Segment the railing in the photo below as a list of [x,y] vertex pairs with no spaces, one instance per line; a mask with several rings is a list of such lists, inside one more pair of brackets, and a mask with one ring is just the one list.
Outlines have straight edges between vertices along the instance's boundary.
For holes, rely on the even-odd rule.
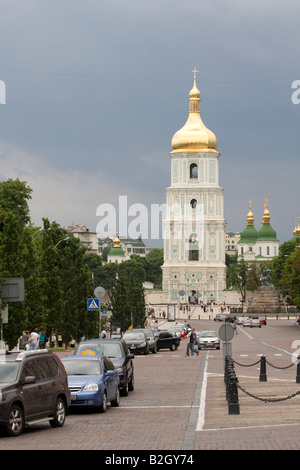
[[249,392],[243,387],[239,383],[235,370],[235,364],[244,367],[252,367],[260,363],[260,367],[259,382],[267,382],[267,364],[271,367],[282,370],[287,369],[296,365],[296,383],[300,383],[300,356],[298,356],[297,361],[283,367],[276,366],[270,363],[264,355],[257,361],[251,364],[242,364],[232,359],[232,356],[225,356],[224,371],[224,381],[226,389],[226,399],[228,403],[228,414],[240,414],[238,391],[241,391],[252,398],[265,402],[265,403],[270,402],[271,403],[284,401],[300,395],[300,390],[294,393],[285,397],[275,398],[265,398],[259,397]]

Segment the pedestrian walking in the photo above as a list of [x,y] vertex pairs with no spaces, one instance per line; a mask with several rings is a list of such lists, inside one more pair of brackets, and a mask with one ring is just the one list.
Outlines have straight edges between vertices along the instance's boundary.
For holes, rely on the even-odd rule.
[[38,345],[40,336],[39,336],[37,327],[30,335],[28,339],[29,346],[29,350],[34,350],[38,349]]
[[199,349],[195,348],[197,338],[194,327],[190,329],[192,330],[188,333],[187,337],[189,338],[189,341],[187,345],[186,355],[188,356],[190,355],[189,353],[191,352],[191,356],[194,356],[194,353],[196,353],[198,357],[199,353]]
[[39,349],[45,349],[46,343],[46,333],[44,327],[41,326],[40,328],[39,337]]
[[233,323],[233,328],[235,333],[238,334],[237,328],[237,324],[235,320]]
[[57,337],[58,345],[60,347],[64,346],[63,345],[63,341],[61,333],[59,333]]
[[22,332],[24,333],[22,335],[23,343],[23,348],[26,350],[27,349],[28,341],[30,334],[31,333],[27,330],[26,330]]

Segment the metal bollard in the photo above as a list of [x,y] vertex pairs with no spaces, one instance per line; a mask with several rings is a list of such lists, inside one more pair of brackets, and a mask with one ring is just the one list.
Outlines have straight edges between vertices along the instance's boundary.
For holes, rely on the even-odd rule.
[[300,383],[300,355],[298,355],[297,360],[297,368],[296,383]]
[[238,381],[236,376],[235,373],[230,373],[229,378],[228,402],[228,414],[232,415],[235,414],[240,414],[240,410],[238,400],[238,392],[237,383]]
[[262,382],[267,382],[266,365],[266,358],[263,354],[261,357],[260,364],[260,372],[259,381]]

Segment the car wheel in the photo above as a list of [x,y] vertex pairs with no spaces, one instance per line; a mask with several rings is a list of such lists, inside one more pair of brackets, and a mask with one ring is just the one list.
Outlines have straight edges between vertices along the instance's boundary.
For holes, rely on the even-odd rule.
[[124,387],[122,390],[122,396],[128,396],[128,389],[129,391],[128,384],[128,379],[126,376],[125,380]]
[[66,416],[66,406],[64,400],[60,397],[59,397],[56,402],[55,412],[54,416],[52,420],[50,420],[50,425],[53,427],[62,427],[64,424]]
[[24,415],[22,410],[18,405],[14,404],[13,404],[10,409],[8,421],[8,423],[6,427],[6,431],[9,436],[16,436],[20,435],[23,431],[25,424]]
[[117,394],[115,399],[111,401],[111,406],[116,407],[118,407],[120,404],[120,392],[118,387],[117,389]]
[[157,353],[157,346],[156,344],[153,350],[152,348],[152,353],[155,354]]
[[128,387],[129,391],[133,391],[134,389],[134,374],[132,374],[130,381],[128,385]]
[[107,395],[105,391],[103,394],[102,403],[99,408],[100,412],[105,413],[107,409]]
[[176,347],[175,344],[172,344],[170,348],[171,351],[175,351]]

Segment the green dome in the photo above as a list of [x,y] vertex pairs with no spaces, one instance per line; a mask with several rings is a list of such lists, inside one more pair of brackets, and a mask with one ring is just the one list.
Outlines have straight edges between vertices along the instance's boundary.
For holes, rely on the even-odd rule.
[[257,240],[260,241],[278,241],[276,232],[271,226],[269,223],[264,223],[260,230],[258,232],[258,236]]
[[108,256],[125,256],[125,252],[124,251],[121,247],[113,247],[109,252]]
[[247,226],[243,232],[242,231],[240,239],[238,243],[256,243],[258,235],[258,233],[254,226],[252,225],[247,225]]

